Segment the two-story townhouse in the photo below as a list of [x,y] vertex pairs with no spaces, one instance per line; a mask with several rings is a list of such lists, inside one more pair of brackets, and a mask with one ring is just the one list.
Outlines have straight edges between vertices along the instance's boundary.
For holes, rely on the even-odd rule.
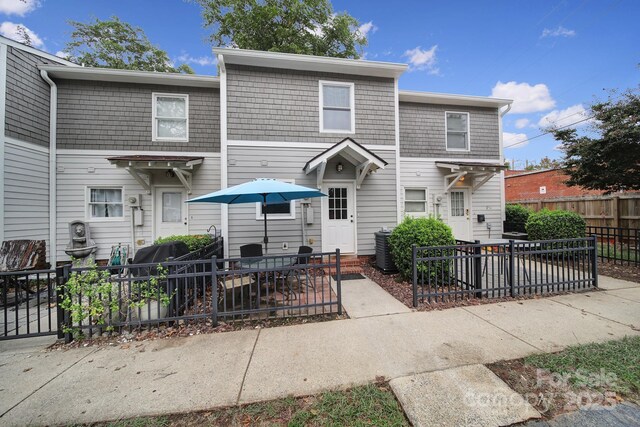
[[113,244],[126,243],[138,247],[150,244],[155,238],[172,234],[203,233],[213,224],[225,234],[226,254],[237,255],[240,244],[261,242],[263,227],[261,205],[230,205],[184,204],[185,199],[261,177],[274,178],[322,189],[329,197],[269,206],[270,253],[290,251],[303,244],[322,251],[340,248],[343,253],[369,255],[374,253],[374,232],[383,227],[393,227],[405,215],[438,215],[451,224],[458,238],[471,239],[501,234],[504,191],[500,176],[502,168],[501,109],[511,101],[490,98],[398,91],[398,79],[407,66],[400,64],[215,48],[220,76],[192,76],[99,69],[39,63],[36,68],[50,83],[56,109],[50,112],[54,125],[56,195],[55,199],[56,261],[66,260],[69,220],[84,219],[91,223],[92,237],[99,245],[98,259],[106,258]]

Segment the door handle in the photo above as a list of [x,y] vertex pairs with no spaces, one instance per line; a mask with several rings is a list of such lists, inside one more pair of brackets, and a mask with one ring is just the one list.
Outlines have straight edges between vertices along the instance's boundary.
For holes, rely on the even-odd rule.
[[353,223],[354,222],[353,215],[350,215],[350,222]]
[[187,225],[187,218],[185,218],[184,221],[184,225]]
[[468,207],[465,211],[467,217],[468,215],[469,217],[469,211]]

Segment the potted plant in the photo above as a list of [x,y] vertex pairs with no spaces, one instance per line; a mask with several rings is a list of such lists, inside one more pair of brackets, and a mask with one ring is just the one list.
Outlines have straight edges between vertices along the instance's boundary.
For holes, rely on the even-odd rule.
[[169,304],[173,295],[169,295],[166,290],[166,269],[160,265],[157,266],[157,274],[150,276],[148,280],[142,281],[135,281],[131,283],[129,306],[131,309],[131,316],[132,320],[144,321],[161,319],[167,316]]

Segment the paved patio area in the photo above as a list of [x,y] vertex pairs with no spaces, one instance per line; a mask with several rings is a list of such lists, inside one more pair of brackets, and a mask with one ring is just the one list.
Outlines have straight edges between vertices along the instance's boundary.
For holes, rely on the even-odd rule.
[[[600,286],[608,291],[426,312],[409,312],[394,304],[380,293],[371,297],[390,308],[364,307],[356,318],[326,322],[135,343],[119,346],[45,352],[44,348],[53,338],[0,342],[0,425],[67,424],[199,410],[272,399],[292,395],[299,396],[371,382],[380,376],[392,379],[420,373],[521,357],[535,352],[558,350],[573,344],[615,339],[628,335],[640,335],[640,284],[600,278]],[[362,282],[363,289],[348,289],[349,281],[345,281],[344,304],[356,312],[359,304],[348,296],[367,293],[362,290],[373,285]]]

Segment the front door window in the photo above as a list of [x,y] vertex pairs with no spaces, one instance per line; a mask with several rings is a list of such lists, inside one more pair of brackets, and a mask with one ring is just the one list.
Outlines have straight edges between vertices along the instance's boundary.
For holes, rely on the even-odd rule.
[[162,192],[162,222],[169,223],[177,223],[182,221],[182,192]]
[[329,220],[343,220],[348,219],[348,214],[349,208],[348,203],[347,188],[343,187],[331,187],[328,191],[329,215]]

